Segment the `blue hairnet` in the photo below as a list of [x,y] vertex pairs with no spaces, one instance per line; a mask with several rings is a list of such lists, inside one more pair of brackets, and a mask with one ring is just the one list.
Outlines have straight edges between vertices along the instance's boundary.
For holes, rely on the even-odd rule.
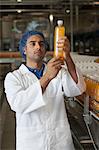
[[40,35],[44,40],[45,42],[45,38],[42,32],[34,31],[29,31],[25,32],[19,42],[19,50],[23,58],[26,59],[26,55],[24,53],[24,48],[26,44],[28,38],[33,35]]

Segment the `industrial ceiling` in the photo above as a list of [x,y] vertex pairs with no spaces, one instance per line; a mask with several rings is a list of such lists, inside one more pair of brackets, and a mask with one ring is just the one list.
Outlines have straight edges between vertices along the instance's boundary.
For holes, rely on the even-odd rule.
[[19,9],[20,9],[24,12],[36,12],[34,13],[39,12],[47,13],[51,12],[53,13],[60,14],[58,13],[64,14],[66,9],[69,9],[71,4],[73,4],[73,6],[74,10],[77,5],[79,7],[79,11],[82,12],[87,13],[85,12],[91,11],[95,11],[99,12],[99,5],[96,5],[96,0],[0,0],[0,3],[1,7],[0,12],[4,13],[5,12],[14,12]]

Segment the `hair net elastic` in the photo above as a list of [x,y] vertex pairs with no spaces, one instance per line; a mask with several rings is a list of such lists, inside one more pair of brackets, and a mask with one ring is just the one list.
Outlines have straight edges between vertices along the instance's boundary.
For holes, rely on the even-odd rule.
[[42,32],[34,31],[29,31],[25,32],[22,36],[22,37],[19,42],[19,50],[23,58],[26,59],[26,55],[24,53],[24,48],[26,44],[28,38],[33,35],[40,35],[44,40],[45,42],[45,38]]

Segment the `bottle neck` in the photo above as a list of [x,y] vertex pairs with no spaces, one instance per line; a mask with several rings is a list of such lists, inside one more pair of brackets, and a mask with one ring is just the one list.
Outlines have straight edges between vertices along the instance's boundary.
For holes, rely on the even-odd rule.
[[62,27],[64,25],[58,25],[58,27]]

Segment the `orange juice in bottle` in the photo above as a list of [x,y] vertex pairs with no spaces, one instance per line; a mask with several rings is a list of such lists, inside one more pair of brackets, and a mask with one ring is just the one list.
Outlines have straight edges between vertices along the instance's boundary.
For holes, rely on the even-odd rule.
[[96,87],[96,101],[99,102],[99,82],[97,82]]
[[54,40],[54,57],[60,57],[60,59],[64,60],[64,54],[63,50],[57,47],[58,44],[57,43],[60,37],[64,37],[65,35],[65,28],[63,24],[63,20],[58,20],[57,22],[57,26],[55,27]]

